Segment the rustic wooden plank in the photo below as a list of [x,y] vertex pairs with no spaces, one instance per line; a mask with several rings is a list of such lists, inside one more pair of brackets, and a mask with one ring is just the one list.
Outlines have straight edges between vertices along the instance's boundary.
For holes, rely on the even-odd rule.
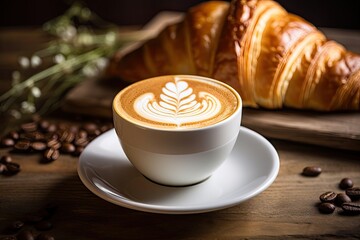
[[[256,197],[236,206],[216,212],[192,215],[164,215],[147,213],[131,210],[111,204],[97,197],[84,187],[76,173],[77,158],[63,155],[56,162],[41,166],[37,161],[37,156],[33,155],[29,158],[23,155],[14,155],[14,159],[22,165],[22,171],[18,175],[11,177],[0,176],[0,226],[4,226],[12,220],[16,220],[25,214],[33,212],[50,202],[58,203],[58,210],[52,219],[55,227],[49,232],[58,239],[67,239],[76,237],[76,239],[167,239],[175,237],[179,239],[204,239],[227,238],[234,239],[245,238],[252,239],[305,238],[331,239],[342,238],[355,239],[360,237],[359,216],[342,216],[338,208],[332,215],[324,215],[319,213],[316,206],[320,194],[326,191],[342,192],[338,187],[339,180],[345,177],[351,177],[356,184],[360,183],[360,168],[357,155],[347,151],[331,150],[321,147],[315,148],[311,146],[272,140],[273,144],[278,151],[281,161],[280,174],[271,187]],[[323,172],[318,178],[307,178],[300,175],[303,167],[309,165],[318,165],[323,168]],[[0,155],[4,154],[5,150],[1,150]]]
[[281,110],[275,111],[251,109],[244,109],[242,124],[254,130],[259,132],[265,136],[272,138],[283,139],[311,144],[319,145],[342,149],[360,151],[360,113],[339,112],[333,113],[325,113],[291,110]]
[[[360,151],[360,113],[348,112],[323,113],[311,111],[292,110],[288,109],[284,110],[269,110],[244,108],[243,114],[242,125],[252,129],[267,137],[294,141],[331,147],[351,150]],[[111,106],[113,98],[119,90],[126,85],[117,83],[117,88],[112,87],[116,84],[107,84],[107,79],[89,79],[71,91],[65,99],[64,105],[63,109],[68,112],[111,118],[112,114]]]

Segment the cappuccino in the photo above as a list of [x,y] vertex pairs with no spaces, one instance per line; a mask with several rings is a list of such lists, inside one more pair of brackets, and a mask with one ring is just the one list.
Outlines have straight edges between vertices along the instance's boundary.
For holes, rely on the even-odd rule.
[[218,123],[231,116],[241,105],[241,100],[235,90],[220,82],[196,76],[188,76],[176,75],[174,76],[165,76],[148,79],[133,84],[124,89],[115,97],[113,105],[114,111],[121,115],[128,121],[144,127],[159,129],[169,129],[173,130],[182,129],[193,129],[206,127]]

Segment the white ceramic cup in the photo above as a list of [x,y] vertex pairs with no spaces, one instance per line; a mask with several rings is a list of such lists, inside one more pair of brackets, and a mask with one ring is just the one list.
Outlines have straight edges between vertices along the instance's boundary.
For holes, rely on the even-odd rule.
[[[203,127],[187,129],[164,129],[145,126],[138,122],[132,121],[125,117],[115,106],[120,97],[123,90],[116,95],[113,101],[113,119],[116,132],[123,150],[130,161],[137,170],[150,180],[160,184],[172,186],[183,186],[195,184],[203,181],[210,177],[213,172],[224,162],[232,150],[237,138],[240,127],[242,112],[242,102],[238,93],[229,86],[223,83],[209,78],[187,75],[176,75],[177,78],[191,79],[215,82],[229,89],[238,101],[238,105],[231,115],[217,123]],[[146,80],[136,83],[137,84],[146,84]],[[154,81],[162,77],[156,77],[149,80]]]

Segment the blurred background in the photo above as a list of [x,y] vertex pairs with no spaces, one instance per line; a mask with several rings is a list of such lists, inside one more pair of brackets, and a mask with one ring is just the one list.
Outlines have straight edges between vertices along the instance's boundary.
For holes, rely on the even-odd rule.
[[[84,0],[83,2],[92,10],[105,20],[121,25],[143,25],[160,11],[168,10],[173,11],[184,11],[190,7],[204,1],[198,0],[188,0],[184,1],[176,0],[133,0],[129,1],[115,0]],[[317,1],[304,0],[300,1],[276,0],[289,11],[299,15],[311,22],[318,27],[326,27],[352,29],[360,30],[360,0],[315,0]],[[67,0],[0,0],[0,27],[15,26],[38,26],[51,19],[63,13],[70,6],[73,1]]]

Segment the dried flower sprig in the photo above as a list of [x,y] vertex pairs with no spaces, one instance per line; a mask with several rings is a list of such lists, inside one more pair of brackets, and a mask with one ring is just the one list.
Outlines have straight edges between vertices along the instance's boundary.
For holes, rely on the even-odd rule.
[[[19,61],[22,71],[14,71],[12,75],[12,87],[0,96],[0,112],[16,119],[21,119],[33,113],[45,114],[59,107],[61,103],[60,98],[71,88],[80,82],[91,77],[98,76],[106,66],[108,57],[114,54],[120,48],[128,43],[145,39],[147,36],[146,32],[133,32],[129,34],[119,34],[118,29],[115,25],[104,21],[86,7],[79,3],[75,3],[62,15],[44,24],[44,30],[49,33],[55,36],[55,39],[49,42],[46,48],[36,52],[30,57],[20,57]],[[30,68],[39,68],[43,63],[50,60],[52,63],[50,67],[41,70],[29,77],[24,77],[24,72]]]

